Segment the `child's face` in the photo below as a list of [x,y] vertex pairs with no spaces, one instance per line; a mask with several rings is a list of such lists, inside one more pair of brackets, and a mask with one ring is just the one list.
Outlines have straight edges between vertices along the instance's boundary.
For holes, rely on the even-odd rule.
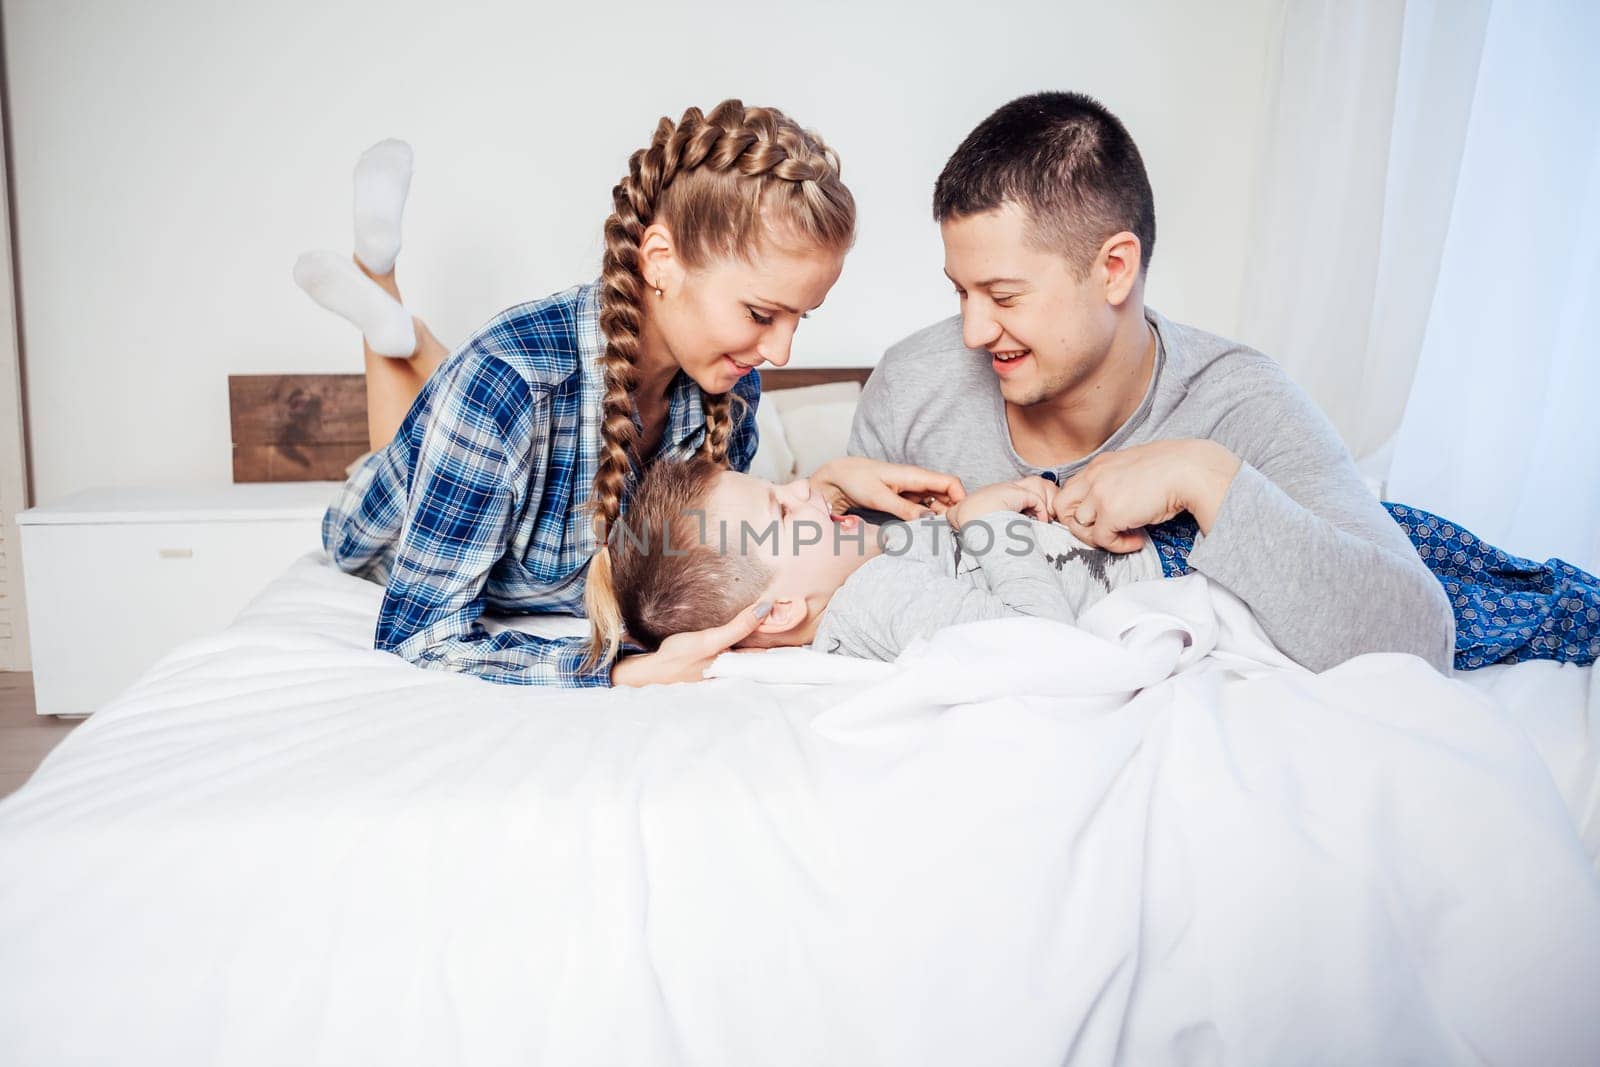
[[746,474],[726,470],[720,475],[705,505],[707,542],[713,547],[759,559],[774,575],[762,598],[772,602],[772,609],[750,645],[803,644],[810,640],[817,620],[832,595],[851,574],[878,551],[876,529],[853,516],[835,516],[804,479],[780,485]]

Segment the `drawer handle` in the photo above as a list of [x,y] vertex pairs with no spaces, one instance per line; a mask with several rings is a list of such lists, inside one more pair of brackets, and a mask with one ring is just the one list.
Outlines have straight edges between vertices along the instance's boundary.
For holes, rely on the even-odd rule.
[[187,559],[193,557],[193,550],[189,548],[163,548],[159,550],[159,557],[165,559]]

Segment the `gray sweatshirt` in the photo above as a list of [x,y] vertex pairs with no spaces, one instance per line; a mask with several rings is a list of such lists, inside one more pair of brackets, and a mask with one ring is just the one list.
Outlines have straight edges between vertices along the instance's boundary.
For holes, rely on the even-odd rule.
[[965,523],[958,536],[942,518],[886,525],[880,530],[885,552],[864,564],[833,594],[820,620],[811,646],[816,650],[887,661],[896,658],[910,642],[949,625],[1015,616],[1034,616],[1074,624],[1081,613],[1116,588],[1137,581],[1162,578],[1162,569],[1155,548],[1148,544],[1139,552],[1119,556],[1082,543],[1063,525],[1038,522],[1014,512],[1001,511]]
[[952,473],[970,489],[1050,470],[1063,482],[1097,454],[1158,440],[1204,438],[1223,444],[1244,461],[1208,534],[1197,538],[1189,565],[1247,602],[1267,634],[1285,654],[1314,670],[1325,670],[1363,652],[1409,652],[1448,672],[1453,654],[1454,618],[1446,595],[1397,524],[1364,485],[1346,449],[1326,418],[1272,359],[1236,343],[1169,320],[1146,309],[1159,340],[1155,374],[1138,410],[1095,452],[1046,469],[1024,462],[1012,445],[1003,402],[987,353],[964,347],[959,316],[915,333],[886,352],[865,387],[851,434],[849,453]]

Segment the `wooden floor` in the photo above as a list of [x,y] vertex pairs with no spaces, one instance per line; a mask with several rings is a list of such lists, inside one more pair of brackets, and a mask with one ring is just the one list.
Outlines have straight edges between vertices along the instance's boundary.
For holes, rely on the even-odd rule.
[[36,716],[31,672],[0,672],[0,799],[23,786],[44,757],[82,720],[61,720],[52,716]]

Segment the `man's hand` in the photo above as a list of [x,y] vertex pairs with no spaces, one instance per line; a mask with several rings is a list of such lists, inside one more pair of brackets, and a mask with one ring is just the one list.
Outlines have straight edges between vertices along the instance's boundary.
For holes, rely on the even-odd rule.
[[997,483],[975,491],[946,513],[946,517],[954,528],[960,529],[963,523],[999,511],[1017,512],[1044,522],[1052,521],[1052,505],[1059,490],[1055,484],[1041,477],[1032,476],[1009,482]]
[[1188,439],[1154,442],[1098,456],[1061,487],[1054,500],[1053,515],[1084,542],[1118,553],[1137,551],[1145,544],[1141,528],[1166,521],[1183,511],[1191,512],[1203,533],[1209,533],[1228,490],[1241,465],[1240,459],[1221,445],[1206,440]]
[[838,514],[853,506],[883,511],[905,520],[915,520],[926,509],[941,513],[964,498],[965,491],[959,478],[910,465],[894,464],[862,457],[844,457],[827,462],[807,479],[821,493],[833,513]]
[[622,657],[612,666],[611,679],[614,686],[639,686],[700,681],[711,662],[755,631],[770,611],[771,603],[764,601],[742,611],[726,624],[706,630],[676,634],[664,640],[656,652]]

